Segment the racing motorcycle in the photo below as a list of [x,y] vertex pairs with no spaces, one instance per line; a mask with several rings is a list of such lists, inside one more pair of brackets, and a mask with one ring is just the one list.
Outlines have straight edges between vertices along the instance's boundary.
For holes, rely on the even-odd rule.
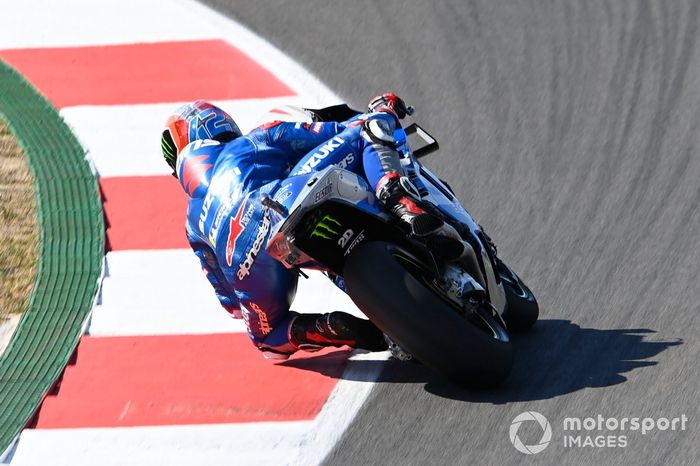
[[[403,359],[413,358],[461,385],[493,385],[507,378],[513,363],[513,350],[508,331],[524,331],[536,322],[539,310],[534,295],[518,276],[498,256],[490,239],[459,202],[451,188],[418,161],[439,148],[437,141],[419,125],[413,124],[395,131],[396,144],[406,173],[419,189],[422,197],[437,206],[445,221],[455,227],[468,246],[466,254],[457,262],[446,263],[439,261],[426,244],[408,235],[398,219],[386,212],[365,179],[354,173],[337,166],[285,179],[277,190],[262,200],[272,213],[271,231],[266,250],[279,261],[302,274],[304,268],[319,269],[344,284],[345,290],[363,313],[384,332],[394,354]],[[344,121],[359,113],[344,104],[320,109],[286,108],[286,113],[295,115],[294,121]]]

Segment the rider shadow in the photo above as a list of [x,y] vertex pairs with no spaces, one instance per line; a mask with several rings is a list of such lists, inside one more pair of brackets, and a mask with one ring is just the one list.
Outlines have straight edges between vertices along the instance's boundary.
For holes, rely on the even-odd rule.
[[627,381],[625,374],[636,369],[656,365],[657,361],[647,361],[670,347],[683,344],[681,339],[666,341],[649,339],[656,331],[649,329],[605,329],[583,328],[569,320],[541,320],[527,333],[511,335],[516,354],[512,373],[502,386],[489,390],[466,390],[455,386],[436,376],[427,381],[425,389],[429,392],[442,397],[472,402],[501,403],[517,401],[530,401],[548,399],[587,388],[598,388],[616,385]]
[[321,356],[285,361],[282,365],[318,372],[330,377],[349,380],[384,383],[424,383],[426,391],[441,397],[472,402],[500,403],[548,399],[587,388],[607,387],[625,382],[627,378],[623,375],[638,368],[653,366],[658,362],[646,360],[657,355],[669,347],[683,344],[682,340],[666,341],[647,340],[656,331],[648,329],[602,329],[584,328],[567,320],[540,320],[528,333],[512,335],[516,355],[512,371],[507,381],[496,389],[478,390],[469,390],[455,386],[422,365],[391,360],[387,361],[369,360],[351,361],[341,377],[338,368],[339,360],[346,357],[346,351],[335,351]]

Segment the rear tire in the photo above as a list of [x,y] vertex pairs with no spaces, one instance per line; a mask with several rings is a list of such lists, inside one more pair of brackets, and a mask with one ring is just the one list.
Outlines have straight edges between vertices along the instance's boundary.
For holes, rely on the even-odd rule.
[[507,265],[497,258],[497,268],[502,280],[507,302],[505,310],[502,316],[507,326],[508,330],[519,332],[525,331],[531,328],[537,321],[539,314],[539,306],[533,293],[515,273]]
[[385,333],[422,363],[461,385],[491,386],[505,379],[511,370],[513,359],[513,350],[507,334],[490,310],[481,309],[470,317],[461,313],[451,304],[444,300],[419,277],[406,264],[401,248],[388,243],[372,242],[359,246],[345,263],[344,278],[350,296],[362,311]]

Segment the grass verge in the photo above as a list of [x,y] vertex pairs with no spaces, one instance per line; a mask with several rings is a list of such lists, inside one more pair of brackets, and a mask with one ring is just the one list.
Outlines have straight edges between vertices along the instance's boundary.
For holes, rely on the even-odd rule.
[[38,245],[39,235],[38,231],[34,182],[26,160],[20,147],[4,121],[0,118],[0,324],[12,315],[20,313],[27,309],[36,275],[38,259]]

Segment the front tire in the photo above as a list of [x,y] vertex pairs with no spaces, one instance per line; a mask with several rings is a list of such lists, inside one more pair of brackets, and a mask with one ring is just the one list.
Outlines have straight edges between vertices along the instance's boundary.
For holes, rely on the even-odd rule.
[[497,270],[501,277],[506,297],[507,304],[502,317],[507,326],[508,330],[520,332],[530,329],[537,321],[539,314],[539,308],[535,297],[532,292],[518,276],[500,259],[496,258]]
[[370,242],[359,247],[352,253],[345,264],[344,278],[350,296],[358,306],[380,329],[421,362],[459,384],[486,386],[497,384],[506,378],[511,369],[513,361],[513,350],[507,334],[496,318],[491,317],[491,310],[479,308],[476,313],[467,315],[459,312],[454,306],[443,299],[416,273],[417,263],[411,264],[411,255],[395,245],[382,242]]

